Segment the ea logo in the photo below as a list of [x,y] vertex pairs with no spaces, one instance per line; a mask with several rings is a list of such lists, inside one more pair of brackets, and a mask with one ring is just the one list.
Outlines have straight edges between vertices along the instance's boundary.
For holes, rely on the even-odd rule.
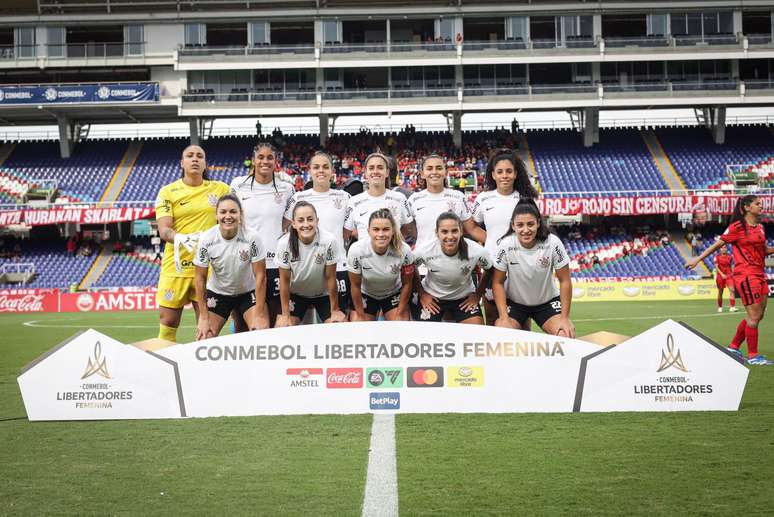
[[110,89],[105,86],[101,86],[97,91],[97,95],[99,98],[104,100],[109,98],[110,96]]
[[94,306],[94,300],[91,295],[85,294],[80,294],[76,300],[76,305],[79,310],[83,312],[90,311]]

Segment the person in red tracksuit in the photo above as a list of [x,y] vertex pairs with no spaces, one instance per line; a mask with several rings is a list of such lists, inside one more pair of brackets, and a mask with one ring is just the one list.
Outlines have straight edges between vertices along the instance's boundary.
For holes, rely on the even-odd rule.
[[743,342],[747,341],[748,353],[747,364],[770,366],[774,363],[758,353],[758,325],[764,316],[768,297],[768,287],[765,272],[765,257],[774,253],[774,248],[768,247],[763,226],[760,222],[762,203],[759,197],[754,195],[744,195],[737,200],[731,223],[715,244],[706,249],[702,254],[688,261],[685,266],[691,270],[700,262],[726,244],[731,244],[735,266],[732,273],[733,283],[746,311],[746,317],[739,324],[728,351],[741,357],[740,348]]
[[732,256],[728,254],[728,250],[726,246],[719,247],[719,253],[715,256],[716,284],[718,289],[717,304],[719,313],[722,312],[723,302],[723,290],[727,287],[729,291],[730,298],[729,303],[730,305],[729,312],[735,312],[738,310],[735,305],[735,300],[734,287],[732,277],[733,273],[732,262]]

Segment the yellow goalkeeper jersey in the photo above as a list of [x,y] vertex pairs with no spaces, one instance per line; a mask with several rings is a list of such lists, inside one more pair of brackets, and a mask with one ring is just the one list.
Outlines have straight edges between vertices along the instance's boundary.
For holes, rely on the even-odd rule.
[[[194,187],[186,184],[180,179],[161,188],[155,204],[156,218],[173,217],[173,228],[176,232],[187,234],[205,231],[216,224],[215,208],[218,198],[230,192],[229,186],[222,182],[211,180],[204,180],[202,185]],[[165,243],[161,272],[161,276],[194,278],[193,254],[182,247],[179,251],[182,268],[182,272],[177,272],[174,262],[174,254],[173,243]]]

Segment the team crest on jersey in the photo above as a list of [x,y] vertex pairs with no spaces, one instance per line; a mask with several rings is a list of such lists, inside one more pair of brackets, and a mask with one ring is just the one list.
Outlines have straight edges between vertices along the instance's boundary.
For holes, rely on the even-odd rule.
[[546,256],[542,256],[538,261],[539,266],[542,268],[546,269],[549,267],[550,263],[550,258]]
[[472,269],[471,268],[469,265],[464,265],[460,268],[462,275],[466,276],[470,274]]
[[278,192],[275,192],[274,195],[274,199],[276,204],[281,204],[283,199],[282,193]]
[[401,267],[399,263],[395,263],[390,266],[390,270],[392,274],[396,274],[400,271],[400,267]]
[[174,290],[172,289],[166,289],[164,293],[164,297],[166,301],[172,301],[172,300],[174,297]]
[[340,197],[334,197],[333,202],[335,209],[340,210],[343,208],[343,199]]
[[447,211],[454,212],[456,207],[456,204],[454,200],[447,200]]
[[320,253],[315,255],[315,263],[319,265],[324,263],[324,259],[323,254]]
[[218,197],[217,195],[213,194],[209,194],[208,197],[208,202],[210,206],[214,207],[217,205]]
[[249,259],[249,251],[247,250],[239,250],[239,258],[241,262],[247,262]]

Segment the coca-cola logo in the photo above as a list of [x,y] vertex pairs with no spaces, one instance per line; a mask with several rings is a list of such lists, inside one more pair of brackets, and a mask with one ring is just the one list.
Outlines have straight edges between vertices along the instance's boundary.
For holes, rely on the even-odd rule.
[[363,388],[363,368],[328,368],[326,371],[326,387],[338,389],[347,388]]
[[20,297],[9,295],[0,295],[0,312],[39,312],[43,311],[43,303],[44,295],[25,295]]
[[94,299],[91,295],[87,294],[82,294],[77,297],[76,302],[76,306],[79,310],[83,312],[90,311],[94,306]]

